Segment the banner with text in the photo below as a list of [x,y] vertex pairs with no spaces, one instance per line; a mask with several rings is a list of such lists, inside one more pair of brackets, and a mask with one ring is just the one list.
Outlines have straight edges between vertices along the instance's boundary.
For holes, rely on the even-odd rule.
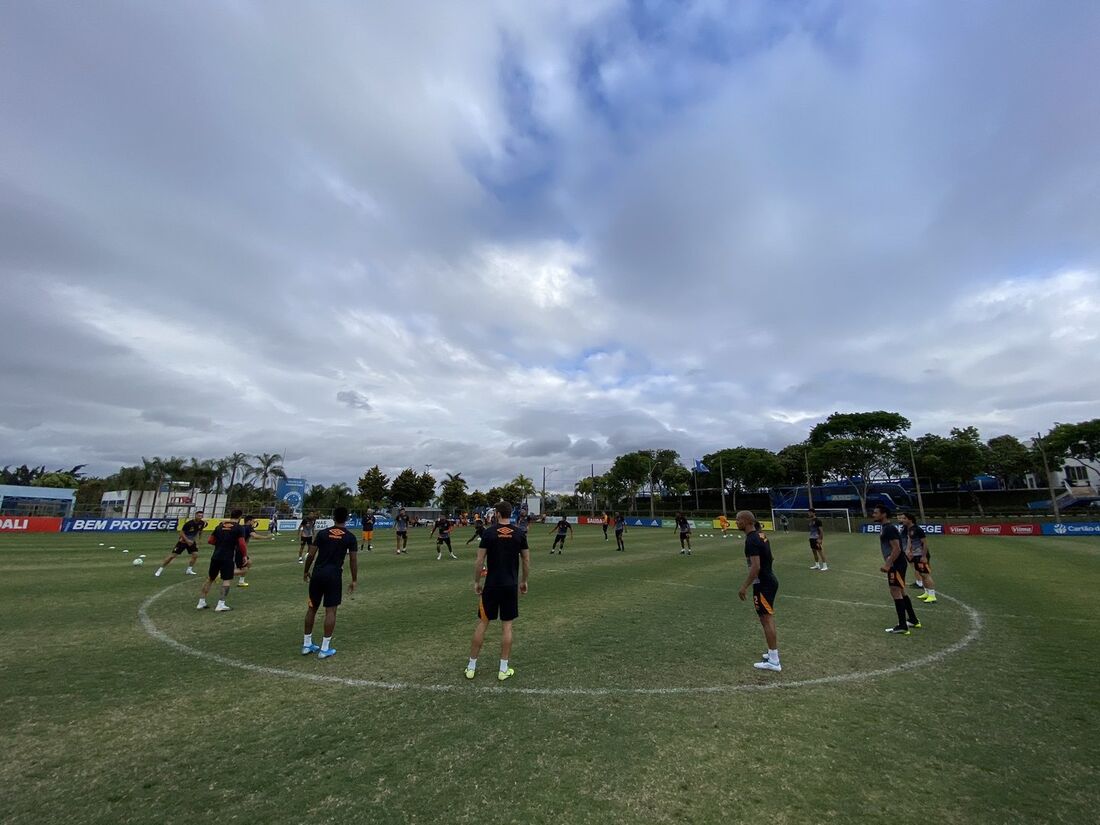
[[1100,535],[1100,522],[1069,522],[1065,523],[1042,524],[1042,534],[1049,536],[1096,536]]
[[[944,535],[946,532],[945,525],[934,523],[926,523],[918,525],[924,530],[927,535]],[[864,524],[860,526],[860,532],[867,534],[871,533],[876,534],[881,533],[881,525],[875,523],[870,524]],[[900,525],[894,525],[899,527],[901,529]]]
[[306,493],[306,480],[301,478],[280,478],[276,490],[276,499],[283,502],[293,511],[300,513],[303,509],[304,497]]
[[1043,531],[1041,525],[1037,523],[974,523],[970,524],[949,524],[944,526],[943,535],[962,536],[1034,536],[1041,535]]
[[67,532],[141,532],[170,531],[174,532],[178,529],[179,521],[177,517],[159,519],[147,518],[120,519],[116,518],[71,518],[63,520],[62,531]]
[[63,521],[60,517],[17,517],[5,516],[0,519],[0,532],[59,532]]

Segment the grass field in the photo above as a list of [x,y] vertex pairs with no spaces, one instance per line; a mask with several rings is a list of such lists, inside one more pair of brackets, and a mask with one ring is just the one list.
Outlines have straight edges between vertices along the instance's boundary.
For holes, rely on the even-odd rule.
[[[1100,575],[1100,542],[1088,539],[946,538],[931,544],[941,601],[916,608],[925,628],[904,639],[882,632],[894,619],[874,536],[829,536],[830,572],[813,572],[802,535],[775,536],[781,675],[752,669],[764,646],[755,614],[735,593],[744,571],[741,541],[697,538],[694,557],[679,557],[671,531],[631,530],[625,555],[604,543],[598,529],[581,527],[563,555],[550,557],[548,527],[533,530],[531,592],[522,599],[512,660],[518,675],[500,687],[495,679],[500,630],[491,628],[475,682],[461,678],[477,603],[471,591],[473,547],[461,547],[469,531],[457,531],[460,561],[436,561],[425,530],[413,531],[409,556],[394,557],[388,530],[371,554],[361,553],[361,590],[340,608],[333,660],[299,656],[305,594],[293,538],[254,542],[252,587],[230,593],[231,614],[194,610],[200,580],[184,576],[182,559],[155,580],[152,570],[173,541],[162,534],[0,536],[0,585],[2,589],[0,821],[5,823],[390,822],[444,823],[705,822],[1097,822],[1100,803],[1100,617],[1095,608]],[[147,553],[145,568],[129,564],[136,553]]]

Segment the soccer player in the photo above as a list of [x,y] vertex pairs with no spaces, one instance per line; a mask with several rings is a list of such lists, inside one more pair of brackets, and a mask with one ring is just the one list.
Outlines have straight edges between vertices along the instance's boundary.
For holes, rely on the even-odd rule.
[[689,522],[682,512],[678,512],[675,519],[675,523],[679,529],[680,551],[680,555],[691,555],[691,527]]
[[608,542],[608,531],[610,523],[610,518],[609,514],[603,510],[601,520],[604,540]]
[[375,525],[375,517],[372,511],[365,515],[362,520],[363,542],[368,552],[372,552],[373,548],[372,542],[373,538],[373,533]]
[[230,518],[221,522],[210,535],[207,543],[214,546],[208,570],[208,576],[202,587],[197,609],[204,609],[208,607],[206,597],[215,580],[221,578],[221,595],[214,612],[222,612],[232,610],[225,601],[234,577],[235,569],[235,555],[238,550],[247,554],[243,527],[239,522],[243,511],[235,508],[230,514]]
[[[331,646],[331,639],[335,628],[337,608],[342,600],[342,571],[345,558],[350,555],[349,566],[351,578],[348,589],[349,594],[354,593],[357,585],[357,543],[353,532],[347,529],[348,511],[346,507],[336,507],[333,512],[334,526],[319,531],[307,557],[303,573],[303,581],[308,582],[308,599],[304,627],[302,656],[317,652],[319,660],[335,656],[337,650]],[[313,643],[312,636],[317,610],[323,605],[325,612],[322,643],[320,647]],[[316,568],[310,573],[316,558]]]
[[457,557],[453,552],[450,533],[451,527],[451,521],[447,516],[441,515],[435,522],[431,531],[430,536],[435,534],[438,529],[439,535],[437,539],[437,560],[441,560],[442,554],[442,546],[446,544],[451,559],[457,559]]
[[237,576],[237,586],[241,588],[247,588],[249,585],[244,578],[250,569],[251,565],[250,557],[247,551],[247,547],[254,532],[256,532],[255,517],[247,514],[244,518],[244,523],[242,528],[245,547],[243,553],[238,549],[235,553],[235,573]]
[[550,553],[553,554],[556,547],[557,551],[559,555],[564,548],[567,534],[572,537],[573,530],[572,526],[564,515],[562,515],[556,525],[551,528],[551,532],[557,531]]
[[526,537],[531,521],[531,517],[527,506],[523,505],[520,509],[518,516],[515,522],[515,529],[519,530]]
[[490,621],[500,618],[502,625],[501,657],[497,679],[501,682],[515,676],[515,670],[508,665],[513,638],[513,622],[518,616],[519,594],[527,594],[530,563],[527,535],[510,524],[512,506],[505,501],[497,505],[498,522],[486,529],[479,546],[474,572],[474,591],[479,597],[478,622],[472,638],[469,661],[464,674],[466,679],[472,680],[476,674],[477,659]]
[[304,514],[299,526],[298,533],[300,544],[298,562],[300,564],[304,563],[304,553],[312,545],[315,531],[316,514]]
[[169,555],[168,554],[155,572],[155,577],[160,577],[164,570],[173,559],[185,552],[189,553],[189,561],[185,571],[185,575],[197,575],[194,570],[194,566],[198,559],[199,551],[197,542],[207,524],[203,519],[204,511],[196,511],[193,518],[189,520],[181,527],[176,545]]
[[467,540],[466,545],[470,543],[475,539],[480,541],[485,529],[485,525],[480,513],[476,513],[474,517],[474,534]]
[[907,558],[914,566],[917,576],[917,586],[923,586],[924,591],[918,598],[928,604],[936,603],[935,584],[931,576],[930,561],[930,551],[927,545],[926,533],[917,523],[913,514],[907,512],[902,514],[901,518],[907,541]]
[[625,546],[623,538],[625,530],[625,521],[621,513],[616,513],[614,517],[615,521],[615,527],[614,532],[617,545],[616,550],[625,552]]
[[396,547],[395,554],[399,555],[403,552],[407,553],[407,542],[408,536],[409,518],[404,508],[402,507],[395,518],[395,525]]
[[786,533],[789,531],[789,522],[788,518],[785,514],[781,514],[780,519],[780,525],[783,532]]
[[723,538],[728,537],[730,523],[726,515],[723,514],[718,517],[718,524]]
[[809,523],[809,543],[814,562],[810,570],[828,571],[828,566],[823,546],[823,523],[816,515],[816,511],[811,507],[808,511]]
[[902,635],[911,635],[910,627],[920,628],[921,625],[916,616],[909,596],[905,593],[907,566],[906,556],[902,551],[900,534],[896,526],[889,521],[889,515],[884,506],[875,505],[872,511],[872,520],[880,525],[880,548],[884,562],[880,570],[887,575],[887,582],[895,606],[898,622],[894,627],[886,628],[886,632]]
[[739,599],[745,602],[748,588],[752,585],[753,603],[760,621],[768,650],[762,660],[754,663],[756,669],[781,672],[774,616],[774,607],[779,583],[772,570],[773,558],[767,537],[760,529],[752,511],[740,511],[734,516],[737,527],[746,534],[745,553],[748,573],[738,593]]

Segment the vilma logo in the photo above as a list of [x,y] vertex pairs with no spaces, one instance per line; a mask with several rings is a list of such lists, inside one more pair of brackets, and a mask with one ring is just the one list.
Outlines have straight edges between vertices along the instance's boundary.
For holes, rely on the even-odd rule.
[[1053,528],[1054,532],[1058,535],[1063,535],[1067,534],[1068,530],[1067,525],[1060,523],[1056,523]]

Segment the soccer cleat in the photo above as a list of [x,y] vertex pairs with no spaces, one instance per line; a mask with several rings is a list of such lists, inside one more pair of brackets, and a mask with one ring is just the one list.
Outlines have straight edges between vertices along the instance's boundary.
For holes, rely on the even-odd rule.
[[919,621],[915,622],[907,621],[907,626],[910,628],[920,629],[923,627]]
[[515,670],[512,668],[508,668],[507,671],[498,671],[497,677],[499,681],[503,682],[515,675]]
[[929,595],[925,594],[925,595],[918,597],[927,604],[931,604],[937,602],[937,597],[934,595]]
[[476,673],[475,669],[468,668],[464,670],[464,675],[467,680],[474,680]]
[[242,581],[237,583],[237,587],[242,588],[246,588],[250,586],[250,584]]
[[225,612],[230,611],[233,609],[226,604],[220,604],[215,607],[215,612]]
[[814,570],[818,570],[820,569],[820,565],[818,563],[814,563],[809,569]]
[[194,570],[193,568],[189,567],[185,569],[185,575],[189,575],[193,576],[197,575]]
[[457,560],[458,558],[454,553],[450,554],[450,558],[454,560]]
[[308,645],[303,645],[301,649],[301,655],[307,655],[320,651],[320,647],[317,645],[312,643]]
[[688,548],[687,553],[688,556],[692,555],[692,551],[689,549]]
[[828,567],[827,565],[823,565],[818,569],[822,572],[827,572],[829,568]]
[[437,561],[442,559],[441,555],[437,555]]
[[908,636],[912,634],[907,626],[898,625],[893,627],[886,628],[884,632],[891,634],[895,634]]
[[296,563],[303,564],[304,564],[304,559],[301,557],[300,556]]
[[200,599],[196,607],[196,609],[200,610],[209,608],[205,601]]
[[683,549],[682,548],[679,552],[680,555],[685,555],[686,553],[687,552]]
[[319,650],[316,656],[320,659],[325,659],[334,656],[337,652],[335,648],[330,647],[328,650]]
[[919,582],[914,582],[912,586],[913,587],[917,589],[923,589],[923,583]]
[[777,672],[781,672],[782,668],[779,663],[773,663],[769,660],[766,659],[759,662],[755,662],[753,666],[757,669]]
[[159,568],[155,571],[154,576],[156,577],[160,577],[163,571],[163,568]]

